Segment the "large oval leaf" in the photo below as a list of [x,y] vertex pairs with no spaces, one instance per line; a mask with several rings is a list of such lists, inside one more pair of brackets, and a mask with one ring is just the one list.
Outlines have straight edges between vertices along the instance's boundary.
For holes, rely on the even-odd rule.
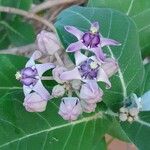
[[150,15],[150,1],[148,0],[113,0],[89,0],[87,6],[93,7],[108,8],[112,8],[123,12],[127,15],[132,17],[132,18],[135,22],[138,28],[138,30],[140,37],[140,44],[143,56],[144,55],[150,55],[150,41],[149,43],[150,35]]
[[88,115],[84,114],[77,120],[73,122],[69,122],[65,121],[58,115],[58,111],[60,99],[56,99],[48,103],[46,111],[41,113],[30,113],[26,111],[22,104],[24,97],[22,90],[21,84],[16,81],[15,76],[16,71],[22,69],[27,59],[22,57],[10,55],[0,55],[0,133],[0,149],[3,150],[22,150],[26,149],[37,150],[46,150],[50,149],[59,150],[81,150],[85,149],[88,150],[96,150],[100,149],[105,150],[106,146],[105,140],[101,137],[106,133],[107,129],[111,126],[111,122],[113,122],[114,118],[108,117],[101,112],[102,108],[104,108],[101,103],[101,108],[97,108],[97,110],[95,113]]
[[108,47],[104,50],[109,56],[118,60],[119,66],[118,74],[117,74],[111,78],[112,88],[108,90],[105,90],[103,101],[110,107],[116,110],[119,106],[125,97],[136,90],[141,84],[143,76],[143,67],[142,62],[141,55],[138,42],[138,35],[137,30],[133,21],[125,15],[117,11],[111,9],[89,8],[85,8],[76,6],[67,9],[58,16],[58,20],[55,25],[60,39],[62,43],[65,48],[71,43],[77,40],[63,29],[65,25],[73,25],[82,30],[85,31],[89,30],[91,22],[98,21],[100,24],[100,31],[104,37],[108,37],[116,40],[121,42],[122,46],[116,47]]

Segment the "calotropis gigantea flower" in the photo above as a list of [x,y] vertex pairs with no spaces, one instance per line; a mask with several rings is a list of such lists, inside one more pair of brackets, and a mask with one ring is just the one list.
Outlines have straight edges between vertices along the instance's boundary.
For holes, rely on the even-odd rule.
[[[112,59],[112,64],[111,66],[109,61],[109,66],[108,64],[106,68],[106,63],[104,59],[104,63],[103,63],[97,60],[98,59],[94,56],[88,57],[83,54],[79,51],[78,50],[75,54],[76,67],[72,70],[70,71],[66,71],[62,73],[61,72],[60,78],[63,80],[68,80],[79,79],[85,82],[89,81],[87,80],[92,80],[101,81],[106,83],[108,87],[111,87],[111,84],[108,77],[109,77],[109,73],[110,71],[111,75],[116,72],[117,67],[115,60]],[[105,68],[107,69],[105,73]],[[116,66],[116,67],[113,67],[113,65]],[[104,64],[104,67],[103,65]]]
[[105,55],[102,50],[102,47],[112,45],[120,45],[120,43],[114,40],[106,38],[104,38],[100,35],[99,30],[99,23],[97,22],[95,22],[91,24],[90,31],[84,32],[80,31],[80,30],[73,26],[65,26],[65,30],[74,35],[78,40],[78,41],[69,45],[67,49],[67,52],[74,52],[79,50],[82,49],[88,50],[92,52],[96,55],[99,60],[103,60],[105,59]]
[[27,111],[32,112],[40,112],[45,111],[47,103],[47,100],[44,100],[38,93],[34,92],[33,92],[29,94],[25,97],[23,105],[24,105]]
[[55,65],[51,63],[39,64],[35,64],[35,60],[41,57],[41,52],[39,51],[35,51],[27,63],[26,62],[25,68],[20,71],[16,73],[16,79],[20,80],[23,85],[23,89],[25,96],[26,96],[32,92],[33,91],[37,93],[45,100],[47,100],[51,98],[50,94],[49,93],[43,85],[41,79],[42,76],[44,72],[55,67]]
[[52,32],[49,32],[44,30],[40,32],[37,36],[37,43],[38,49],[42,52],[46,54],[49,53],[47,54],[52,55],[56,52],[61,48],[60,45],[59,41],[58,40],[56,35]]
[[99,87],[96,81],[94,80],[89,80],[88,82],[82,85],[80,92],[80,98],[86,102],[87,103],[91,104],[99,102],[102,100],[103,93],[101,89]]
[[61,115],[64,120],[67,120],[72,121],[77,119],[80,114],[82,114],[82,110],[80,102],[78,98],[76,97],[66,97],[62,98],[62,99],[59,110],[59,115]]

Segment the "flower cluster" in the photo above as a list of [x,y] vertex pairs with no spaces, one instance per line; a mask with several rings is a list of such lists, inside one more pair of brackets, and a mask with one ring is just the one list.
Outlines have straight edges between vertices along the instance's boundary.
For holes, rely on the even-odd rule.
[[[118,68],[118,64],[116,60],[108,57],[106,53],[101,49],[105,46],[114,45],[118,46],[120,43],[114,40],[102,37],[102,36],[99,32],[99,22],[95,22],[91,24],[89,31],[85,32],[81,31],[73,26],[66,26],[64,27],[66,31],[72,34],[77,38],[77,42],[70,44],[66,50],[66,52],[70,52],[74,53],[75,63],[72,68],[68,68],[64,65],[52,62],[50,63],[36,64],[35,60],[40,58],[43,55],[47,57],[54,55],[58,61],[58,62],[62,61],[58,54],[58,52],[61,48],[60,44],[57,39],[54,33],[43,31],[37,35],[37,46],[39,50],[34,52],[30,59],[22,70],[16,73],[16,77],[23,85],[23,89],[25,96],[24,102],[23,104],[27,111],[34,112],[40,112],[45,110],[48,100],[55,98],[61,98],[60,108],[58,113],[62,116],[63,119],[72,121],[77,119],[83,112],[89,113],[94,112],[96,107],[97,103],[102,101],[102,97],[104,94],[100,86],[101,82],[105,83],[107,88],[111,88],[111,83],[109,78],[117,72]],[[57,83],[50,92],[47,90],[42,83],[42,80],[55,80]],[[43,76],[44,73],[49,70],[52,70],[52,76]]]

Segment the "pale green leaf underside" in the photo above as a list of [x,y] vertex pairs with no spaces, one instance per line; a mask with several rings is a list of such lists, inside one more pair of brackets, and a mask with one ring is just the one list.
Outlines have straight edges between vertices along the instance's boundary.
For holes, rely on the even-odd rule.
[[135,22],[138,28],[138,30],[140,38],[140,44],[143,55],[149,55],[150,53],[149,48],[150,50],[150,44],[149,42],[150,36],[149,32],[150,34],[150,1],[148,0],[113,0],[89,0],[87,6],[94,7],[108,8],[112,8],[120,11],[125,13],[127,15],[131,17]]

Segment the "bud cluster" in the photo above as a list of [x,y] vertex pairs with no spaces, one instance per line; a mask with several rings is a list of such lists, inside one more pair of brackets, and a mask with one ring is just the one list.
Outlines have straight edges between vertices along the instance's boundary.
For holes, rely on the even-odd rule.
[[121,107],[120,110],[119,117],[120,121],[124,121],[122,122],[127,121],[131,123],[135,120],[139,119],[138,118],[139,109],[135,107],[131,108]]

